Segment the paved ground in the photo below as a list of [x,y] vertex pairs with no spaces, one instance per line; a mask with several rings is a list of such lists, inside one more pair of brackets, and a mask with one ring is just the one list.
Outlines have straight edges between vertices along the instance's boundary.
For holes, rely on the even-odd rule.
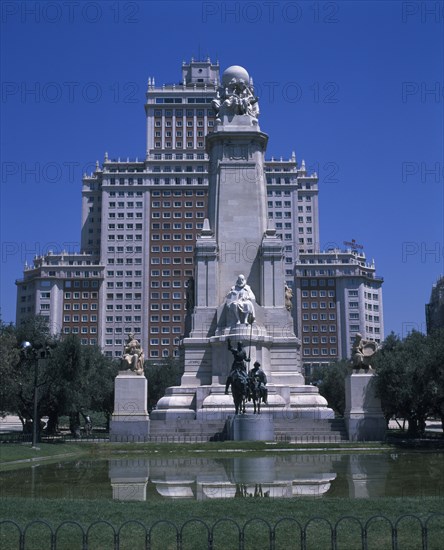
[[[22,431],[22,425],[18,417],[12,415],[8,415],[4,417],[0,417],[0,432],[5,431]],[[442,426],[440,421],[426,421],[427,429],[431,431],[438,432],[442,432]],[[389,429],[399,429],[399,425],[403,425],[403,420],[398,420],[399,424],[396,421],[392,420],[389,423]],[[407,429],[409,423],[405,422],[405,428]]]
[[22,431],[22,424],[18,416],[8,415],[4,417],[0,417],[0,432],[5,431]]

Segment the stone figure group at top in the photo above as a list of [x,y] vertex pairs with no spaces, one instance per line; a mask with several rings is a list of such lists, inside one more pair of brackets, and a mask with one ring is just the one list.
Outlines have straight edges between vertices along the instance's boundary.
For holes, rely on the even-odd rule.
[[226,305],[229,313],[228,324],[231,325],[238,325],[242,324],[247,325],[253,323],[255,318],[255,311],[253,301],[255,300],[255,296],[251,288],[247,283],[245,276],[243,274],[239,274],[235,284],[230,290],[226,297]]
[[144,353],[139,341],[135,338],[133,333],[128,334],[128,339],[125,345],[124,352],[121,363],[122,365],[122,370],[132,370],[135,374],[142,375],[144,371]]
[[222,85],[217,92],[216,98],[212,102],[213,108],[216,112],[219,122],[224,115],[230,116],[237,115],[249,115],[257,121],[259,113],[258,98],[254,95],[253,88],[250,84],[249,74],[243,68],[234,66],[225,71],[223,78]]

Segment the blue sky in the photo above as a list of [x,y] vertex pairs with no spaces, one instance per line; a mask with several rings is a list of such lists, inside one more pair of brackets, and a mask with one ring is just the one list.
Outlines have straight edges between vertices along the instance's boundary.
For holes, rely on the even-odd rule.
[[111,157],[144,157],[145,143],[144,95],[148,76],[154,76],[157,84],[180,81],[182,60],[209,56],[224,68],[234,64],[244,65],[252,75],[260,98],[260,128],[270,135],[267,157],[295,155],[319,174],[321,247],[354,239],[364,245],[367,257],[376,261],[378,274],[384,277],[385,330],[404,335],[410,328],[425,329],[424,305],[429,299],[432,285],[444,271],[443,46],[443,4],[436,2],[83,2],[25,2],[4,0],[1,5],[1,114],[2,120],[1,143],[1,308],[3,321],[15,321],[15,279],[21,277],[24,260],[31,262],[35,253],[78,248],[81,218],[81,176],[108,152]]

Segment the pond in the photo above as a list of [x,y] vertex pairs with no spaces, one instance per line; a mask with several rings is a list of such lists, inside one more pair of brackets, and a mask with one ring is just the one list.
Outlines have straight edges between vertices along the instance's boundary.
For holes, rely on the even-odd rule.
[[113,458],[106,460],[81,459],[57,463],[36,465],[29,468],[0,473],[0,494],[3,498],[12,497],[40,498],[91,499],[101,498],[123,500],[155,501],[161,499],[195,499],[266,498],[337,497],[360,498],[397,497],[442,497],[444,493],[444,452],[420,452],[404,451],[360,454],[340,453],[303,453],[291,451],[257,457],[213,458]]

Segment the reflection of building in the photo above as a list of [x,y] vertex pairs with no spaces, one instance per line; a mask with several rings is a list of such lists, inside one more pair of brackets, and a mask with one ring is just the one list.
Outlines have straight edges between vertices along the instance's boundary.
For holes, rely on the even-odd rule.
[[327,493],[336,477],[335,466],[340,460],[340,455],[324,455],[296,456],[284,457],[279,456],[250,458],[212,459],[167,459],[109,460],[109,475],[113,489],[113,500],[145,500],[153,495],[171,499],[193,499],[197,500],[218,499],[226,499],[242,497],[271,498],[291,498],[305,496],[317,497]]
[[442,277],[433,285],[430,298],[430,302],[426,305],[426,315],[427,333],[430,334],[434,329],[444,328],[444,277]]
[[382,287],[383,279],[375,275],[375,264],[367,264],[364,253],[351,250],[343,251],[335,249],[324,252],[300,254],[295,266],[295,279],[294,298],[298,306],[295,315],[296,331],[302,342],[302,360],[307,374],[313,366],[327,365],[331,362],[350,357],[352,343],[357,332],[361,333],[365,339],[381,342],[384,331],[383,324]]

